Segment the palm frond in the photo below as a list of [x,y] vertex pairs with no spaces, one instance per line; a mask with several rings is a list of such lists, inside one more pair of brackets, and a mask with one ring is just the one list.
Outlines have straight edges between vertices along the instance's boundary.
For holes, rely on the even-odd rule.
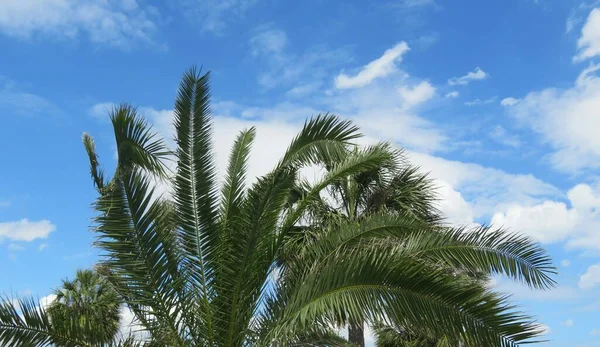
[[70,346],[83,346],[87,343],[78,326],[71,321],[59,322],[63,324],[52,324],[50,317],[44,309],[40,307],[37,301],[32,298],[12,300],[3,297],[0,301],[0,345],[8,347],[35,346],[49,346],[53,345]]
[[209,345],[214,344],[213,330],[216,328],[210,303],[215,294],[211,285],[214,269],[213,260],[218,238],[217,216],[218,216],[215,170],[211,142],[209,74],[201,74],[193,68],[183,75],[174,109],[177,150],[177,173],[175,179],[175,191],[174,198],[177,211],[179,229],[178,233],[182,243],[183,266],[194,290],[198,291],[200,303],[198,310],[199,320],[205,323],[206,328],[197,333],[207,339]]
[[312,118],[305,123],[303,128],[300,132],[293,140],[283,157],[279,163],[278,167],[289,166],[287,165],[303,166],[309,164],[314,164],[331,163],[343,158],[347,146],[354,140],[362,136],[358,131],[358,128],[349,121],[344,121],[333,115],[329,114],[325,114]]
[[89,159],[90,165],[90,173],[95,186],[97,190],[101,190],[105,184],[103,171],[100,168],[100,166],[96,152],[95,145],[93,138],[88,134],[84,132],[82,139],[85,149]]

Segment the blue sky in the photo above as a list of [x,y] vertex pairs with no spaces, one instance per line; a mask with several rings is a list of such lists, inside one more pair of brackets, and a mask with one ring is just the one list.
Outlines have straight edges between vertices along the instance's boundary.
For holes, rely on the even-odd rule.
[[513,294],[516,301],[548,327],[548,346],[600,346],[600,75],[600,3],[565,0],[448,1],[420,0],[359,1],[173,0],[167,5],[141,0],[7,0],[0,4],[0,292],[45,296],[65,278],[95,262],[98,252],[91,248],[91,204],[95,197],[81,140],[84,130],[95,137],[104,165],[114,165],[114,148],[105,109],[124,100],[138,106],[162,134],[170,138],[170,111],[180,75],[194,63],[211,70],[218,166],[222,167],[234,134],[247,125],[257,125],[258,135],[250,172],[266,173],[305,118],[328,110],[354,120],[371,140],[384,138],[406,148],[413,162],[432,174],[440,188],[441,207],[453,224],[494,223],[522,231],[546,246],[560,271],[558,288],[541,294],[500,278],[494,285]]

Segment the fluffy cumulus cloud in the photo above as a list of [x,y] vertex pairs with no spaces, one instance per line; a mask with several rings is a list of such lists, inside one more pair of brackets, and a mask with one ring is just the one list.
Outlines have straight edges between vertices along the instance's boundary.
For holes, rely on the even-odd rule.
[[361,68],[361,69],[356,75],[352,76],[342,73],[335,78],[335,86],[340,89],[356,88],[365,86],[377,79],[387,76],[399,70],[395,64],[401,62],[403,55],[410,50],[406,42],[399,42],[393,47],[385,51],[382,56],[377,59],[372,61]]
[[478,164],[449,160],[429,154],[410,151],[409,156],[410,161],[421,168],[424,172],[428,172],[430,176],[438,182],[444,182],[461,194],[462,198],[468,202],[472,212],[465,212],[463,216],[471,213],[475,219],[489,220],[497,209],[503,208],[517,202],[536,203],[542,201],[548,197],[555,197],[561,194],[557,188],[529,174],[512,174],[493,168],[485,167]]
[[581,275],[578,283],[579,288],[586,290],[594,288],[600,285],[600,264],[596,264],[589,267],[585,273]]
[[[434,179],[440,201],[439,206],[450,224],[473,225],[481,218],[489,218],[497,208],[518,201],[539,202],[542,198],[555,196],[560,193],[553,186],[543,182],[530,175],[515,175],[478,165],[447,160],[421,151],[409,151],[408,155],[411,162],[419,166]],[[216,163],[221,177],[225,171],[230,149],[235,137],[241,129],[256,126],[257,134],[250,158],[248,174],[248,183],[255,177],[267,173],[276,163],[293,137],[301,127],[306,116],[317,114],[317,110],[292,104],[282,104],[271,108],[249,107],[227,102],[216,102],[214,106],[214,143],[217,154]],[[149,117],[165,137],[169,138],[173,135],[172,122],[173,112],[169,110],[160,111],[141,107],[141,111]],[[368,143],[385,137],[385,133],[366,124],[361,124],[366,136],[361,143]],[[381,128],[392,127],[397,118],[390,117],[387,123],[381,124]],[[354,119],[357,123],[367,123],[361,121],[362,116]],[[415,132],[414,128],[399,133]],[[397,143],[396,137],[392,136],[390,140]]]
[[595,56],[600,55],[600,8],[595,8],[590,13],[581,31],[581,36],[577,42],[578,52],[574,59],[575,61],[579,61],[595,57]]
[[435,94],[435,89],[428,81],[423,81],[418,84],[412,87],[408,87],[404,86],[399,88],[398,92],[400,96],[403,100],[406,106],[410,107],[418,105],[432,98]]
[[508,207],[504,212],[500,212],[494,215],[492,222],[495,225],[508,227],[522,232],[530,236],[536,240],[547,243],[559,241],[564,239],[572,233],[578,219],[577,211],[573,209],[569,209],[564,202],[546,201],[541,204],[532,206],[524,206],[516,204]]
[[452,92],[448,92],[445,96],[447,98],[457,98],[459,96],[459,92],[457,91],[450,91]]
[[502,99],[500,103],[503,106],[512,106],[516,105],[519,101],[518,99],[512,97],[508,97],[503,99]]
[[[599,210],[600,212],[600,187],[586,184],[579,184],[568,191],[567,198],[570,206],[561,201],[547,200],[537,204],[529,204],[518,203],[507,206],[493,216],[492,222],[497,225],[502,225],[522,232],[541,242],[549,243],[566,240],[568,248],[600,249],[600,237],[597,232],[600,222]],[[566,267],[571,263],[563,260],[562,266]]]
[[600,65],[589,65],[579,76],[572,87],[564,89],[549,88],[529,93],[516,104],[508,108],[508,112],[522,125],[529,127],[542,136],[543,140],[554,149],[550,157],[551,164],[560,171],[572,173],[588,169],[597,169],[600,165],[600,137],[597,132],[600,127],[600,118],[597,113],[600,108],[600,79],[597,74],[600,69]]
[[15,241],[23,241],[28,242],[37,239],[42,239],[47,238],[50,233],[57,229],[49,220],[32,221],[25,219],[19,221],[9,222],[4,222],[0,223],[0,241],[5,239]]
[[75,39],[79,37],[85,37],[93,43],[128,49],[138,42],[152,42],[157,28],[156,19],[158,15],[155,8],[139,3],[135,0],[6,0],[0,2],[0,33],[12,37],[24,39],[29,39],[40,36],[61,39]]
[[451,85],[466,85],[473,81],[482,80],[488,77],[488,74],[479,67],[476,67],[474,71],[469,72],[465,75],[458,77],[454,77],[448,80],[448,84]]

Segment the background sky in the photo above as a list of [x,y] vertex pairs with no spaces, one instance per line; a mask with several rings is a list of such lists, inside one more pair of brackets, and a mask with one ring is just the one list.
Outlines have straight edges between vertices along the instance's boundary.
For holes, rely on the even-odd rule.
[[195,63],[212,72],[212,89],[218,164],[222,167],[235,134],[244,127],[256,124],[258,133],[250,173],[267,173],[306,118],[328,110],[358,123],[369,139],[389,140],[408,150],[411,161],[430,173],[438,185],[442,209],[453,224],[492,223],[521,231],[545,245],[559,270],[557,289],[538,293],[499,277],[494,285],[514,295],[514,300],[546,326],[548,346],[600,346],[600,64],[600,3],[569,0],[440,1],[426,0],[342,1],[321,0],[291,1],[259,0],[175,0],[167,2],[144,0],[1,0],[0,7],[0,293],[44,297],[79,268],[92,266],[99,253],[90,247],[91,204],[95,197],[80,136],[87,131],[95,137],[102,162],[110,170],[114,165],[115,149],[106,111],[114,104],[126,101],[136,105],[165,137],[172,138],[171,111],[178,82],[183,72]]

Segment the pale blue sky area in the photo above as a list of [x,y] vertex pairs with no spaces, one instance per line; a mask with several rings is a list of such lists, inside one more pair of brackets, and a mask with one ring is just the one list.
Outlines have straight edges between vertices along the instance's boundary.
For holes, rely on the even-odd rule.
[[440,206],[452,224],[492,223],[521,231],[545,245],[559,270],[557,289],[537,293],[500,277],[494,285],[513,294],[515,300],[547,326],[548,346],[600,346],[600,89],[600,2],[565,0],[516,0],[494,1],[389,0],[377,1],[176,0],[168,2],[141,0],[3,0],[0,9],[0,292],[43,297],[78,268],[92,266],[99,253],[91,247],[91,204],[95,197],[81,140],[84,130],[94,135],[103,161],[110,169],[115,151],[105,110],[124,100],[138,106],[160,133],[170,138],[170,111],[180,75],[194,63],[212,71],[213,106],[218,162],[222,166],[235,132],[251,124],[257,125],[258,136],[251,165],[253,175],[267,172],[306,117],[329,111],[354,120],[369,138],[393,141],[407,150],[412,161],[431,173],[439,187]]

